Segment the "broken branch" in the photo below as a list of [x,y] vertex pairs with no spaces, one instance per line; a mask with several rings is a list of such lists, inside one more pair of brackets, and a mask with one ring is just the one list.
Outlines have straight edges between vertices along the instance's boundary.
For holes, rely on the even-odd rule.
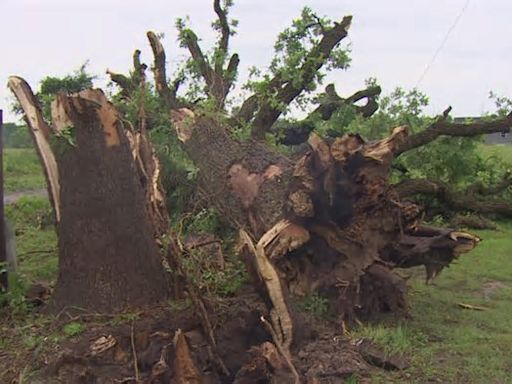
[[251,133],[252,137],[258,139],[263,139],[266,133],[282,113],[282,108],[275,105],[289,105],[307,86],[313,79],[318,70],[322,67],[330,56],[331,52],[341,40],[347,36],[352,17],[346,15],[340,23],[335,23],[333,28],[325,32],[320,42],[309,51],[305,58],[304,63],[298,72],[301,74],[300,81],[294,81],[284,80],[278,75],[270,81],[270,87],[269,91],[276,94],[275,101],[271,103],[270,100],[262,101],[253,122]]
[[447,109],[439,118],[426,129],[416,134],[410,135],[394,154],[398,156],[404,152],[420,147],[429,143],[441,136],[464,137],[472,137],[484,134],[488,134],[498,132],[509,133],[512,126],[512,114],[509,114],[508,116],[487,121],[479,121],[467,123],[457,123],[448,121],[448,114],[451,109]]
[[154,58],[154,65],[153,70],[156,90],[163,100],[167,108],[172,108],[176,106],[176,94],[180,83],[177,79],[173,84],[173,89],[170,88],[167,81],[166,72],[166,56],[165,51],[157,35],[153,31],[147,32],[147,37],[150,43]]

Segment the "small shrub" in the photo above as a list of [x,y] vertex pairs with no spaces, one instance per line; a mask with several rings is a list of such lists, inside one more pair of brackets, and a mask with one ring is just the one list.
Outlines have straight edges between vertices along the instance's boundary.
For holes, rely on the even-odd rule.
[[74,337],[80,334],[85,330],[85,326],[82,324],[78,322],[73,322],[66,324],[62,329],[62,330],[65,336],[70,337]]
[[306,311],[317,317],[323,317],[327,315],[329,308],[329,300],[326,298],[321,296],[317,293],[314,293],[307,296],[303,299],[301,303],[301,307]]
[[[6,291],[0,291],[0,308],[6,305],[9,309],[11,314],[15,316],[19,315],[22,316],[27,314],[30,310],[30,306],[25,297],[26,291],[26,286],[17,274],[9,273],[9,289]],[[5,265],[0,264],[0,273],[4,272],[6,267]]]

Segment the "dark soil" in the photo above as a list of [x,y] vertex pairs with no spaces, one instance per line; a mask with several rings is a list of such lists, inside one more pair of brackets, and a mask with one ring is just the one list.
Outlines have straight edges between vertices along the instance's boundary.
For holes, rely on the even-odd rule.
[[[0,376],[1,383],[73,383],[181,383],[176,376],[176,353],[174,339],[177,330],[181,330],[185,336],[194,364],[201,376],[203,383],[293,383],[292,377],[284,363],[280,373],[271,362],[258,355],[272,340],[260,321],[260,315],[267,316],[266,309],[256,295],[249,293],[230,299],[216,299],[207,303],[218,346],[218,353],[230,374],[226,376],[212,357],[211,349],[204,334],[194,308],[186,302],[163,307],[153,308],[141,312],[111,316],[88,314],[71,315],[63,312],[56,318],[47,319],[46,326],[27,329],[42,338],[40,344],[31,349],[19,344],[19,351],[7,350],[0,353],[0,366],[4,367]],[[367,349],[368,344],[355,342],[333,332],[334,327],[331,321],[307,314],[296,320],[296,336],[292,350],[293,362],[304,383],[342,383],[353,375],[363,379],[376,369],[372,364],[387,368],[386,356],[361,350],[361,344]],[[71,322],[81,324],[83,331],[75,336],[68,335],[53,343],[49,341],[58,329]],[[257,361],[264,361],[259,367]]]

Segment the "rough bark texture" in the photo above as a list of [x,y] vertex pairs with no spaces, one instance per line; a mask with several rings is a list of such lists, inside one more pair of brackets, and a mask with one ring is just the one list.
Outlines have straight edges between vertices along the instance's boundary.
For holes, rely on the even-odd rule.
[[[85,90],[73,95],[59,94],[52,106],[53,125],[45,135],[47,154],[55,160],[56,181],[60,187],[54,202],[56,211],[61,213],[57,224],[59,249],[59,274],[53,300],[54,308],[76,307],[98,311],[116,311],[132,306],[146,305],[167,297],[168,287],[156,244],[152,236],[152,228],[146,205],[146,201],[125,129],[115,109],[100,90]],[[37,101],[26,83],[18,79],[24,86],[26,97],[19,100],[28,118],[31,111],[37,110]],[[140,144],[134,150],[140,149]]]
[[448,121],[448,117],[451,110],[451,106],[444,111],[442,115],[438,117],[436,121],[426,129],[407,138],[397,150],[394,154],[397,156],[404,152],[427,144],[441,136],[464,137],[471,137],[498,132],[509,133],[512,126],[512,115],[488,121],[482,121],[463,123],[457,123]]
[[61,206],[62,218],[59,224],[59,274],[54,300],[56,307],[72,305],[103,311],[118,310],[130,306],[147,304],[166,297],[167,287],[157,248],[150,231],[150,222],[144,207],[144,196],[138,180],[129,144],[122,125],[113,106],[107,100],[101,91],[87,90],[71,96],[59,95],[53,109],[53,117],[55,128],[70,127],[76,143],[72,145],[59,139],[57,157],[61,187]]
[[508,199],[492,196],[492,194],[501,192],[510,186],[510,180],[507,176],[503,181],[494,186],[483,187],[479,184],[470,185],[465,191],[456,191],[444,182],[425,179],[407,179],[393,187],[402,198],[412,197],[416,195],[423,195],[435,197],[444,208],[443,210],[445,214],[452,212],[469,212],[507,218],[512,217],[512,205]]

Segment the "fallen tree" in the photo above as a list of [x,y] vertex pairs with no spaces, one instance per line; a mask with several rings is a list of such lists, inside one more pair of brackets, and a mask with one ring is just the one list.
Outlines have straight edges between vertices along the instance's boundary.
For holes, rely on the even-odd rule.
[[[388,180],[393,159],[401,153],[446,133],[445,126],[437,127],[433,133],[409,135],[406,126],[396,127],[388,138],[367,142],[356,133],[334,138],[322,138],[306,128],[288,140],[295,145],[305,136],[308,146],[298,154],[284,155],[264,141],[288,105],[311,88],[323,66],[327,65],[348,33],[351,17],[332,23],[318,17],[308,10],[304,10],[301,21],[281,34],[291,39],[308,36],[311,44],[292,69],[296,70],[293,77],[276,63],[273,67],[273,77],[267,77],[243,103],[230,114],[224,109],[225,101],[239,56],[228,54],[230,27],[226,20],[227,10],[216,0],[213,5],[219,18],[220,36],[212,59],[204,54],[193,31],[178,22],[182,45],[189,49],[197,76],[204,79],[204,100],[193,103],[178,98],[176,92],[170,92],[165,75],[163,47],[152,32],[148,34],[155,58],[155,87],[168,111],[182,147],[198,168],[197,187],[203,197],[231,226],[240,230],[240,251],[255,287],[268,310],[261,318],[261,326],[267,330],[274,344],[263,344],[253,352],[256,356],[238,371],[235,382],[247,382],[259,376],[297,383],[305,373],[296,371],[294,351],[301,346],[295,337],[302,333],[298,310],[293,304],[297,298],[315,294],[328,298],[341,330],[345,330],[345,322],[368,318],[383,311],[406,312],[406,283],[393,269],[424,265],[428,282],[461,254],[472,250],[480,240],[477,236],[456,230],[428,227],[421,224],[421,208],[403,199]],[[335,110],[367,97],[367,108],[362,107],[357,112],[367,117],[375,111],[375,99],[381,89],[370,88],[345,99],[339,97],[332,86],[326,89],[327,96],[313,114],[329,121]],[[251,137],[243,142],[235,138],[232,133],[241,128],[250,129]],[[482,129],[469,127],[449,134],[479,135]],[[485,132],[503,130],[503,125],[498,124]]]

